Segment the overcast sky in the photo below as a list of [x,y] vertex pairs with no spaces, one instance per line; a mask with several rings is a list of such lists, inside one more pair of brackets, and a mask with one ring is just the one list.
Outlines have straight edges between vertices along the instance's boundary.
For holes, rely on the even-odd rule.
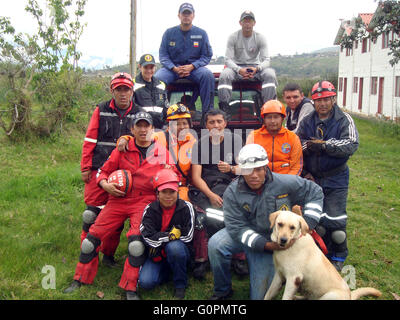
[[[254,12],[256,19],[255,30],[266,35],[270,55],[290,55],[298,53],[305,53],[332,46],[340,24],[340,19],[350,19],[360,13],[373,13],[377,5],[374,0],[338,0],[334,1],[312,0],[279,0],[275,1],[261,0],[191,0],[195,10],[195,17],[193,24],[206,30],[215,56],[223,56],[225,52],[226,42],[229,35],[240,28],[238,21],[241,13],[245,10],[250,10]],[[87,24],[79,44],[79,49],[82,53],[81,63],[93,67],[106,64],[111,66],[121,64],[129,63],[130,33],[130,0],[88,0],[85,10],[85,15],[83,19]],[[177,16],[179,5],[185,1],[179,0],[137,0],[137,59],[144,53],[154,53],[158,62],[158,51],[163,32],[168,28],[180,24]],[[36,29],[30,15],[24,9],[28,0],[18,0],[10,1],[0,0],[0,15],[10,17],[13,25],[18,32],[31,32]],[[39,3],[45,3],[45,0],[38,0]]]

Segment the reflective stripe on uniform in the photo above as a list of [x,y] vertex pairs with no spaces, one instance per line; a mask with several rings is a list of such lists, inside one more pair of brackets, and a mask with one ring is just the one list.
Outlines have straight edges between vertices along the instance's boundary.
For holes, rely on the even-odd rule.
[[322,207],[319,204],[315,203],[307,203],[305,206],[304,214],[309,216],[313,216],[317,218],[318,219],[320,219],[322,211]]
[[113,117],[118,117],[118,114],[109,112],[100,112],[100,116]]
[[157,87],[157,88],[161,90],[165,90],[166,88],[165,84],[161,83],[155,87]]
[[343,220],[347,219],[347,215],[343,215],[335,217],[329,216],[328,214],[324,213],[321,216],[322,219],[324,217],[330,220]]
[[227,89],[232,90],[232,86],[230,85],[219,85],[218,88],[218,90],[223,89]]
[[250,247],[254,240],[258,235],[254,230],[252,230],[250,229],[243,233],[241,240],[242,243]]
[[272,87],[276,88],[276,87],[275,83],[265,83],[267,84],[263,84],[262,87],[263,89],[268,87]]
[[98,142],[97,145],[111,146],[115,147],[116,145],[116,143],[110,142]]
[[137,83],[135,83],[135,91],[136,91],[146,86],[144,85],[146,84]]
[[97,140],[95,139],[93,139],[85,137],[84,140],[84,141],[93,143],[97,143]]
[[142,107],[143,110],[147,112],[149,112],[162,113],[163,111],[163,107],[153,106],[149,107],[149,106],[145,107]]
[[207,217],[215,219],[220,221],[224,221],[224,216],[223,211],[218,210],[210,208],[208,208],[207,210],[206,208],[206,213]]

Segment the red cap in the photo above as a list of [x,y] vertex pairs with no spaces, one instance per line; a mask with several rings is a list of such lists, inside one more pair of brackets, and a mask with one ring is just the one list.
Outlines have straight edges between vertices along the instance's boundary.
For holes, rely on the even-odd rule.
[[134,88],[134,84],[131,75],[127,73],[121,72],[120,72],[113,75],[110,85],[111,90],[113,90],[120,86],[126,86],[130,88]]
[[176,183],[170,182],[172,183],[167,183],[163,184],[158,187],[158,191],[161,191],[167,189],[171,189],[177,192],[178,192],[179,188],[178,183]]
[[154,179],[153,183],[154,189],[162,190],[167,189],[171,189],[177,191],[178,191],[179,185],[179,178],[175,172],[171,169],[160,169],[162,170],[158,171]]

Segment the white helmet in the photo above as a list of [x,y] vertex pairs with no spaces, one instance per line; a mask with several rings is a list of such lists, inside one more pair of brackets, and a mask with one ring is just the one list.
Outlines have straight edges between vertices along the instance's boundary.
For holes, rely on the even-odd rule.
[[260,145],[256,144],[248,144],[243,147],[240,151],[238,157],[238,161],[240,169],[252,169],[265,166],[269,163],[267,153],[264,148]]

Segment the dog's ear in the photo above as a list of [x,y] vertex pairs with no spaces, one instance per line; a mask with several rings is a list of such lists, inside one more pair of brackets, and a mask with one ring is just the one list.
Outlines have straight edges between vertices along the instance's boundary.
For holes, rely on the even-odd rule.
[[299,205],[295,205],[293,206],[291,211],[296,214],[300,216],[304,215],[302,213],[301,207]]
[[274,227],[276,219],[281,212],[279,211],[275,211],[277,212],[274,212],[269,215],[270,227],[272,229]]
[[309,232],[309,228],[307,223],[303,217],[299,217],[301,218],[299,219],[301,232],[303,236],[307,234]]

